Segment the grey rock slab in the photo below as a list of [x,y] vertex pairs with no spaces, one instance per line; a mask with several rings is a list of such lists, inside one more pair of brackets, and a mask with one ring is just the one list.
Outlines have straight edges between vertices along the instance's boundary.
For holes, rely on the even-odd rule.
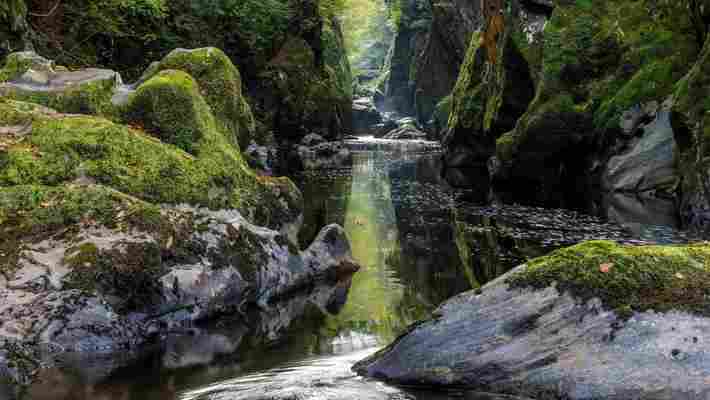
[[626,321],[619,319],[614,312],[604,309],[598,300],[581,303],[567,294],[561,294],[553,286],[539,291],[512,289],[505,283],[507,274],[483,287],[481,295],[471,291],[452,298],[433,313],[433,319],[419,323],[384,350],[356,364],[353,368],[360,374],[399,384],[419,386],[458,386],[489,392],[548,399],[704,399],[710,396],[710,354],[706,347],[710,339],[710,319],[679,312],[657,313],[650,311],[636,314]]
[[[643,192],[671,186],[678,179],[674,161],[675,142],[670,122],[670,111],[662,110],[657,113],[654,120],[643,126],[643,136],[632,144],[631,148],[624,153],[611,158],[607,164],[603,179],[603,184],[606,189],[614,191]],[[635,125],[631,120],[628,124]]]

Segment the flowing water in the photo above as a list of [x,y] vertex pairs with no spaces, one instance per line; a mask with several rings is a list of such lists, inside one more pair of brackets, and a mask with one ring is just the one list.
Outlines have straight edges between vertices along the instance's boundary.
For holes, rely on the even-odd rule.
[[488,187],[463,190],[451,188],[442,180],[438,146],[427,142],[393,142],[365,139],[347,143],[353,154],[353,167],[317,171],[296,177],[306,200],[305,224],[300,241],[306,245],[323,225],[335,222],[344,226],[350,237],[354,256],[363,268],[349,281],[339,283],[336,287],[317,287],[251,318],[248,323],[236,321],[173,336],[151,355],[137,359],[128,353],[124,360],[86,360],[81,368],[55,368],[43,372],[41,381],[30,388],[25,398],[33,400],[55,399],[188,400],[245,399],[461,399],[462,393],[426,393],[397,388],[356,376],[349,370],[353,363],[377,351],[405,330],[408,325],[427,316],[440,302],[478,283],[488,281],[530,257],[541,255],[556,248],[589,239],[610,239],[635,243],[689,241],[687,234],[677,230],[671,204],[658,200],[615,197],[584,208],[602,218],[584,212],[510,205],[485,205],[470,201],[487,197]]

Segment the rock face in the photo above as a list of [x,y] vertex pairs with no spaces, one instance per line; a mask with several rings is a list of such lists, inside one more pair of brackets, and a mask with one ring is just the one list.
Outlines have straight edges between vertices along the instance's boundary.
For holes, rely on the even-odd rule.
[[[495,139],[514,127],[518,118],[522,116],[535,94],[534,81],[535,67],[525,55],[536,55],[541,45],[539,19],[545,17],[537,14],[532,14],[515,1],[513,6],[505,15],[505,29],[500,34],[496,43],[499,55],[494,66],[488,59],[488,47],[484,46],[485,30],[473,34],[451,100],[449,125],[442,141],[445,147],[445,158],[447,166],[458,168],[482,168],[495,150]],[[529,31],[529,35],[521,35],[519,30]]]
[[[414,74],[415,88],[414,104],[417,117],[421,123],[426,123],[434,116],[438,103],[452,92],[473,33],[482,27],[483,21],[478,2],[457,0],[451,1],[443,1],[431,0],[432,20],[425,48],[416,61]],[[436,130],[441,131],[443,126]]]
[[273,130],[278,141],[282,143],[296,143],[308,133],[314,132],[329,140],[341,139],[345,131],[350,131],[352,124],[352,78],[339,25],[336,20],[324,20],[318,13],[317,4],[312,3],[308,7],[315,7],[313,15],[305,16],[305,21],[293,20],[305,27],[312,26],[320,27],[318,31],[310,34],[291,35],[262,71],[252,81],[253,87],[249,91],[254,101],[258,116],[268,129]]
[[418,0],[406,0],[397,4],[400,8],[398,12],[400,16],[396,22],[397,26],[396,33],[385,64],[385,68],[387,73],[384,92],[385,98],[384,108],[389,111],[394,111],[407,115],[415,115],[415,81],[412,79],[415,73],[418,56],[425,49],[431,22],[431,9],[428,1]]
[[[675,83],[682,80],[697,57],[704,38],[704,12],[679,2],[662,6],[635,7],[630,3],[596,2],[594,8],[583,2],[513,1],[503,14],[502,31],[494,37],[495,45],[491,48],[487,25],[473,37],[452,97],[450,120],[444,140],[446,162],[449,167],[479,170],[487,166],[495,187],[519,192],[520,199],[532,192],[544,203],[578,185],[581,177],[590,182],[601,182],[607,190],[673,192],[672,148],[665,116],[659,114],[655,123],[645,118],[641,123],[645,132],[642,139],[636,141],[625,129],[629,121],[622,117],[650,103],[661,103],[679,89]],[[609,35],[600,26],[619,25],[626,32],[654,31],[653,35]],[[664,46],[666,39],[675,42],[679,46]],[[647,54],[642,48],[656,49]],[[679,18],[666,18],[672,14]]]
[[[354,366],[358,373],[395,383],[418,386],[451,386],[540,399],[626,399],[631,398],[660,399],[664,398],[689,399],[710,394],[706,381],[710,375],[710,363],[702,343],[710,339],[707,333],[710,322],[703,307],[697,308],[681,296],[662,299],[643,297],[665,294],[664,284],[674,287],[686,287],[692,283],[674,276],[690,273],[708,274],[707,247],[669,248],[654,247],[626,248],[606,242],[590,242],[535,260],[490,283],[477,292],[468,292],[449,300],[433,313],[434,317],[415,326],[384,350]],[[625,292],[625,299],[612,300],[621,292],[607,291],[614,280],[645,273],[634,268],[653,265],[657,267],[659,283],[640,278],[638,285]],[[600,271],[599,262],[609,262],[607,275]],[[657,312],[644,310],[655,307]],[[694,266],[699,261],[703,268]]]
[[[646,115],[653,119],[649,122],[635,127],[642,136],[631,141],[629,149],[621,154],[614,156],[608,161],[602,180],[604,187],[611,191],[640,192],[657,192],[666,193],[674,190],[678,180],[674,161],[675,142],[670,121],[670,108],[668,104],[665,108]],[[631,126],[635,125],[633,120],[643,117],[643,113],[633,110],[637,113],[632,112],[625,115]],[[633,130],[629,129],[629,134]]]
[[687,223],[706,231],[710,228],[710,193],[708,192],[710,171],[707,162],[708,148],[707,136],[708,122],[706,114],[708,106],[704,101],[710,91],[710,40],[706,40],[705,44],[699,59],[685,78],[678,84],[674,95],[675,103],[672,110],[671,119],[674,135],[677,145],[677,155],[679,159],[679,173],[683,179],[680,189],[680,214]]

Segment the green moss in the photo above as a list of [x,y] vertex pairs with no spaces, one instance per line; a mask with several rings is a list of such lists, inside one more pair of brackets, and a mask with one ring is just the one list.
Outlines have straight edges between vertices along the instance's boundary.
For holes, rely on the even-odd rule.
[[242,93],[242,83],[240,73],[230,60],[221,50],[214,48],[202,48],[193,50],[178,49],[171,52],[159,63],[144,74],[148,79],[159,72],[166,70],[178,70],[186,72],[198,83],[200,91],[209,105],[220,127],[235,145],[243,149],[247,147],[254,135],[255,123],[250,107]]
[[159,73],[141,85],[131,97],[125,111],[126,117],[131,122],[140,124],[164,142],[173,144],[189,153],[196,154],[199,143],[216,128],[214,119],[206,102],[200,93],[199,86],[191,76],[181,71],[171,70],[164,70]]
[[483,64],[482,55],[479,54],[480,40],[480,32],[474,32],[452,94],[452,109],[449,121],[449,128],[463,127],[464,128],[471,128],[476,124],[483,124],[481,120],[485,107],[483,100],[483,88],[481,84],[480,78],[483,71]]
[[672,13],[666,13],[646,0],[632,0],[620,3],[604,1],[596,2],[592,8],[587,1],[579,1],[569,4],[562,4],[555,8],[552,18],[545,27],[545,41],[543,61],[544,82],[538,90],[551,96],[563,90],[574,96],[576,104],[585,104],[585,111],[594,115],[595,127],[600,130],[618,127],[619,118],[624,111],[637,104],[651,100],[662,100],[672,92],[674,84],[683,77],[698,52],[698,45],[695,40],[688,11],[681,4],[665,6],[673,8]]
[[514,153],[515,141],[515,136],[513,132],[508,132],[497,139],[496,144],[496,155],[499,160],[503,162],[511,161]]
[[13,53],[7,56],[4,67],[0,71],[0,83],[16,79],[22,75],[32,66],[33,62],[26,52],[20,52],[18,53]]
[[[506,281],[514,287],[544,288],[556,283],[558,290],[563,292],[568,291],[574,296],[582,300],[598,297],[608,309],[619,310],[624,317],[629,315],[629,309],[637,312],[652,309],[660,312],[679,310],[696,313],[707,316],[710,312],[706,299],[710,292],[710,245],[658,246],[626,246],[606,241],[592,241],[556,251],[549,255],[531,260],[525,269],[510,276]],[[605,264],[609,272],[602,272],[601,267]]]
[[[132,197],[101,186],[89,186],[67,185],[53,187],[38,185],[17,185],[3,188],[0,192],[0,236],[4,237],[0,245],[0,272],[5,273],[14,271],[17,267],[18,257],[24,245],[47,238],[59,232],[69,236],[80,224],[95,224],[119,230],[130,230],[137,229],[142,231],[157,232],[164,230],[165,224],[161,218],[159,208]],[[81,263],[88,261],[89,252],[84,251],[81,256],[66,261]]]
[[435,107],[433,115],[435,120],[439,126],[446,126],[450,117],[452,110],[453,96],[450,94],[440,100]]
[[[186,203],[216,208],[244,208],[259,203],[260,191],[267,190],[246,166],[237,150],[207,122],[200,142],[190,145],[199,153],[197,157],[148,136],[143,131],[116,124],[101,118],[85,116],[44,116],[35,114],[31,133],[21,142],[10,146],[0,159],[4,167],[0,171],[0,186],[25,184],[54,185],[84,177],[153,203]],[[19,103],[3,103],[8,107]],[[168,112],[163,118],[170,120]]]
[[94,243],[86,242],[68,249],[65,254],[63,263],[73,269],[80,268],[88,268],[97,264],[100,253],[98,248]]

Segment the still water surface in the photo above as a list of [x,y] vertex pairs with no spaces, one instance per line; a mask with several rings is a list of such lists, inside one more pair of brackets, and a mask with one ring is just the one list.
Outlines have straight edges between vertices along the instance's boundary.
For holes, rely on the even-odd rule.
[[487,197],[488,187],[463,190],[451,188],[441,178],[439,149],[431,143],[394,143],[369,139],[347,143],[353,152],[353,167],[308,173],[296,178],[306,200],[305,224],[301,237],[302,245],[306,245],[323,225],[334,222],[343,225],[351,238],[353,255],[363,267],[351,280],[334,287],[318,287],[287,302],[273,305],[264,315],[256,315],[248,322],[228,322],[189,334],[172,335],[166,344],[149,356],[137,359],[128,353],[125,360],[87,360],[82,367],[46,370],[40,382],[29,389],[25,399],[120,400],[315,399],[461,399],[461,393],[425,393],[405,390],[355,376],[350,370],[351,365],[389,343],[412,323],[427,316],[443,300],[493,278],[529,257],[539,256],[555,248],[590,239],[609,239],[637,243],[689,241],[687,234],[676,229],[672,206],[659,200],[645,200],[617,197],[580,208],[586,212],[508,205],[491,206],[471,201]]

